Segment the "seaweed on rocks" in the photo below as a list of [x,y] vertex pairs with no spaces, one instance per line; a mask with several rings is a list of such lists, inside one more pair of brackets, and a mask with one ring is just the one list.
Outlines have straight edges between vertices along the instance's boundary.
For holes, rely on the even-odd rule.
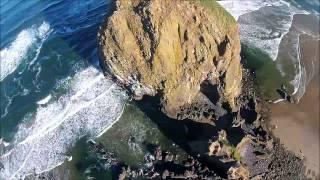
[[[102,27],[98,35],[100,56],[103,70],[112,76],[119,83],[128,89],[134,99],[138,100],[137,105],[147,116],[157,124],[161,132],[191,156],[190,162],[201,163],[201,167],[192,167],[201,169],[202,165],[222,178],[237,179],[248,179],[265,174],[267,179],[272,176],[267,173],[274,171],[274,164],[282,164],[286,161],[275,154],[282,146],[274,140],[268,128],[269,109],[261,94],[262,90],[255,85],[255,69],[246,69],[247,62],[245,56],[240,60],[240,39],[237,22],[214,1],[179,1],[179,2],[156,0],[118,0],[116,11]],[[173,161],[174,155],[155,149],[156,153],[152,151],[148,155],[145,169],[138,170],[118,163],[113,164],[120,169],[120,176],[132,178],[138,173],[148,178],[186,178],[197,179],[202,178],[200,171],[192,171],[185,166]],[[256,53],[246,55],[256,59],[256,69],[264,64]],[[293,164],[298,170],[301,162],[296,160]],[[279,152],[286,152],[284,148]]]
[[150,152],[145,155],[145,163],[140,167],[131,167],[122,162],[117,158],[113,152],[108,151],[108,149],[100,143],[97,143],[90,139],[88,142],[91,151],[95,156],[101,167],[107,170],[112,171],[113,179],[136,179],[140,178],[147,179],[218,179],[222,179],[213,171],[193,157],[189,156],[185,159],[181,161],[179,155],[166,151],[161,150],[161,147],[156,145],[148,144]]

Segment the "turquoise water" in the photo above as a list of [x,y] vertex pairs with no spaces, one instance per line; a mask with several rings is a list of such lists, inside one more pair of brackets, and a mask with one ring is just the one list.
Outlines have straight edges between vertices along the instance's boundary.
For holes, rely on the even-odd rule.
[[270,100],[280,98],[279,94],[274,90],[278,88],[283,84],[287,86],[291,92],[293,88],[290,84],[288,80],[283,77],[279,69],[277,69],[276,64],[267,54],[257,48],[251,48],[243,44],[242,47],[242,55],[246,60],[246,67],[251,69],[255,71],[255,75],[254,73],[256,83],[259,90],[267,100]]
[[[144,166],[144,156],[150,152],[147,145],[161,145],[161,148],[180,155],[180,161],[186,156],[186,152],[177,146],[161,132],[157,125],[133,102],[127,104],[123,114],[119,120],[104,134],[95,140],[100,143],[101,143],[110,151],[115,152],[116,157],[121,161],[132,168],[138,168]],[[74,159],[70,162],[68,162],[68,168],[71,168],[72,179],[83,179],[87,177],[93,177],[97,179],[107,179],[112,177],[112,172],[103,168],[103,167],[94,155],[88,151],[85,138],[77,144],[70,153]]]
[[[59,174],[55,179],[85,179],[91,176],[100,179],[111,178],[110,172],[101,167],[97,169],[91,167],[100,165],[95,157],[89,152],[86,140],[95,139],[117,153],[122,161],[130,165],[136,166],[142,163],[146,148],[144,143],[160,143],[165,147],[169,147],[173,144],[159,130],[156,125],[133,104],[126,104],[128,98],[125,92],[112,82],[105,78],[99,66],[96,45],[96,36],[99,26],[112,8],[112,2],[104,0],[78,1],[71,0],[41,1],[36,0],[20,1],[1,1],[1,105],[0,136],[2,140],[0,147],[0,179],[18,179],[33,174],[38,174],[52,169]],[[137,141],[133,144],[127,141],[132,135]],[[124,110],[124,114],[118,122],[114,124],[120,117]],[[103,133],[113,125],[114,125],[107,133]]]
[[2,168],[0,172],[0,179],[15,179],[33,173],[39,173],[53,168],[71,157],[66,153],[78,140],[85,136],[93,138],[97,137],[113,124],[122,114],[127,96],[123,91],[112,82],[105,79],[99,67],[96,46],[96,36],[99,26],[106,14],[111,12],[111,1],[102,0],[80,1],[69,0],[43,1],[33,0],[23,1],[9,1],[1,1],[1,76],[0,80],[1,92],[1,106],[0,135],[2,139],[0,160]]
[[[98,69],[96,50],[96,35],[98,27],[108,10],[109,6],[108,1],[103,0],[85,1],[85,3],[78,1],[45,1],[30,0],[26,1],[9,1],[1,1],[1,74],[3,77],[1,81],[1,135],[7,140],[12,140],[12,134],[16,129],[19,122],[28,112],[35,111],[38,101],[46,97],[52,90],[56,88],[58,82],[71,76],[81,69],[91,66]],[[5,71],[12,72],[4,74]],[[55,92],[58,94],[64,93],[62,92]]]
[[[0,8],[0,39],[0,58],[0,112],[1,116],[0,123],[0,179],[18,179],[30,174],[39,173],[53,169],[59,169],[70,170],[72,179],[86,179],[85,171],[98,162],[88,153],[85,141],[90,138],[94,138],[118,153],[120,159],[131,165],[141,164],[143,160],[143,155],[146,151],[143,142],[160,143],[165,147],[170,148],[172,144],[159,130],[154,122],[133,104],[127,104],[128,97],[126,93],[112,82],[104,78],[98,63],[96,35],[99,27],[105,16],[109,15],[113,9],[111,0],[0,0]],[[274,96],[273,89],[282,83],[289,83],[281,77],[281,73],[267,53],[255,48],[243,48],[243,53],[253,61],[252,67],[257,69],[257,77],[265,84],[260,85],[269,92],[268,96]],[[310,1],[295,1],[290,1],[296,6],[302,5],[306,10],[319,12]],[[101,169],[90,174],[100,179],[111,178],[110,172]],[[126,141],[132,136],[136,136],[137,144],[135,145]],[[279,25],[274,22],[267,25]]]

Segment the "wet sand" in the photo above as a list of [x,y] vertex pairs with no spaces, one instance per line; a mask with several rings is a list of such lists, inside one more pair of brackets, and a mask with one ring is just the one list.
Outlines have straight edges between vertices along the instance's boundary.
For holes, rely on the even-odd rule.
[[[283,102],[271,105],[272,116],[271,123],[276,128],[272,131],[276,137],[279,137],[281,142],[289,149],[305,159],[306,170],[306,174],[313,179],[319,178],[319,158],[320,160],[319,151],[320,142],[319,123],[319,104],[320,98],[319,93],[319,82],[320,78],[319,73],[319,52],[320,44],[319,37],[314,37],[307,35],[300,35],[300,41],[301,63],[306,70],[307,78],[307,87],[304,95],[297,104],[291,104]],[[306,15],[296,18],[292,25],[308,27],[306,23],[311,20]],[[309,25],[314,27],[314,23]]]

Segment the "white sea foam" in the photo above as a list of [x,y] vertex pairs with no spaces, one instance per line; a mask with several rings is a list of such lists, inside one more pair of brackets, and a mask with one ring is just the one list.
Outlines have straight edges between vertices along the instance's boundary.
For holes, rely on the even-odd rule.
[[52,97],[53,96],[49,95],[47,96],[39,101],[38,100],[37,104],[42,105],[43,105],[49,102]]
[[[291,83],[294,87],[294,91],[292,94],[298,102],[302,97],[304,94],[306,90],[306,88],[308,81],[307,77],[308,78],[312,79],[312,76],[308,77],[307,74],[305,67],[303,67],[301,60],[300,38],[300,37],[304,34],[299,34],[296,38],[296,43],[292,44],[296,47],[296,56],[294,59],[296,60],[295,65],[296,73],[295,77],[291,82]],[[312,72],[311,72],[309,73],[314,73]]]
[[283,1],[275,0],[223,0],[219,1],[216,1],[221,5],[237,20],[238,20],[239,16],[258,10],[262,7],[271,6],[279,6],[284,4],[284,2]]
[[[303,96],[306,90],[306,88],[311,79],[313,78],[314,74],[314,62],[312,62],[318,60],[316,59],[309,59],[309,60],[311,64],[305,64],[301,60],[302,56],[300,47],[301,49],[300,39],[302,35],[308,35],[308,36],[313,38],[314,40],[319,39],[319,35],[318,34],[314,34],[311,30],[306,29],[306,27],[298,24],[295,24],[294,29],[295,30],[287,34],[289,36],[285,38],[285,43],[288,50],[287,54],[288,54],[290,59],[292,62],[294,69],[294,78],[289,82],[293,85],[294,89],[292,95],[298,103]],[[310,69],[306,69],[306,66],[313,67]],[[283,70],[283,67],[279,65],[279,69]]]
[[270,56],[274,60],[276,60],[278,53],[278,49],[282,38],[289,30],[291,26],[293,17],[294,14],[297,10],[290,6],[290,4],[284,1],[272,0],[244,0],[246,1],[238,0],[227,0],[225,1],[217,1],[229,12],[237,19],[240,25],[240,35],[242,43],[253,46],[262,50]]
[[73,157],[72,159],[72,156],[71,156],[67,157],[68,162],[69,161],[72,161]]
[[[288,2],[280,0],[223,0],[218,2],[237,19],[240,25],[240,32],[241,42],[252,47],[258,48],[267,54],[275,61],[278,56],[280,44],[283,38],[289,31],[291,27],[294,14],[310,14],[306,11],[293,6]],[[296,47],[295,57],[292,57],[292,62],[295,66],[296,71],[295,75],[295,79],[290,82],[294,85],[294,93],[299,100],[303,95],[305,87],[303,87],[304,81],[303,69],[301,66],[299,54],[299,45],[297,41],[297,44],[292,44]],[[286,74],[280,64],[277,64],[283,76]]]
[[5,141],[1,138],[0,139],[0,147],[2,143],[4,146],[5,147],[9,146],[11,144]]
[[308,14],[306,11],[298,9],[290,4],[291,3],[281,0],[221,0],[223,1],[218,1],[225,9],[237,19],[240,25],[240,33],[241,41],[247,45],[251,45],[262,50],[268,54],[273,60],[276,60],[280,43],[285,34],[288,33],[292,23],[293,15],[299,13],[304,14]]
[[32,46],[36,44],[41,46],[42,43],[41,43],[43,39],[45,39],[50,31],[50,26],[47,22],[43,22],[40,26],[37,27],[35,26],[22,30],[17,36],[15,40],[7,47],[3,49],[1,49],[0,54],[0,81],[1,81],[7,76],[16,70],[16,69],[22,61],[27,55],[29,50]]
[[276,104],[287,100],[282,98],[277,100],[276,100],[272,103]]
[[46,105],[39,105],[36,112],[25,117],[24,122],[20,124],[19,129],[15,137],[13,148],[0,157],[0,162],[4,165],[4,169],[0,173],[0,177],[7,179],[16,179],[32,173],[40,173],[51,169],[71,158],[65,153],[77,140],[86,135],[93,138],[99,135],[112,125],[119,117],[122,113],[124,107],[124,103],[127,98],[126,94],[117,86],[112,82],[106,79],[100,71],[92,67],[77,72],[74,77],[67,78],[60,84],[69,91],[60,97],[53,97],[47,102],[49,98],[45,98]]

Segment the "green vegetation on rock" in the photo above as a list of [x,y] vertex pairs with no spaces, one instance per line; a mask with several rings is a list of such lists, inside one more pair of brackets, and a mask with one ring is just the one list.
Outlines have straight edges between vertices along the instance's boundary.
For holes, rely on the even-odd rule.
[[230,151],[231,156],[234,160],[241,161],[241,156],[236,147],[228,142],[228,140],[224,138],[224,139],[219,140],[219,141],[222,145],[222,146],[227,148],[231,150]]
[[226,29],[230,28],[231,24],[233,26],[238,23],[237,22],[232,15],[223,8],[220,4],[215,1],[217,0],[198,0],[202,6],[207,8],[214,12],[216,19],[220,20],[217,22],[221,23],[222,27]]
[[176,118],[188,106],[197,101],[196,96],[200,90],[200,84],[209,78],[225,91],[219,95],[228,102],[232,109],[236,109],[235,98],[240,94],[242,74],[240,60],[240,40],[237,23],[231,15],[215,1],[211,0],[178,1],[166,0],[117,0],[117,12],[111,16],[98,34],[102,63],[106,70],[111,74],[122,84],[130,90],[136,100],[140,100],[145,95],[153,96],[161,94],[162,111],[171,118]]
[[239,161],[241,161],[241,156],[236,147],[235,146],[231,146],[231,157],[236,160]]

